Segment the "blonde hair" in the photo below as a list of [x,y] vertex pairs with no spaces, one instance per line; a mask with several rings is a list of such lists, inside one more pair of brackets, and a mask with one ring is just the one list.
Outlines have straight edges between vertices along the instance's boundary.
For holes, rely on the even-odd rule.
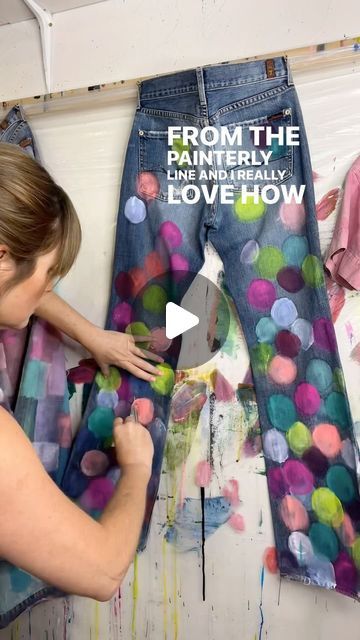
[[58,248],[56,262],[48,278],[63,277],[68,273],[76,258],[81,244],[81,227],[76,211],[69,197],[62,188],[56,183],[43,166],[14,144],[0,143],[0,243],[7,245],[16,266],[16,274],[2,288],[1,294],[32,275],[35,269],[37,257]]

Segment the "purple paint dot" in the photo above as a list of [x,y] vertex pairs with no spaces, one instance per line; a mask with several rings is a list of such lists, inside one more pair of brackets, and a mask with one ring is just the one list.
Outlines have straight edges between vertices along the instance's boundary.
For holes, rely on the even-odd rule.
[[109,462],[108,458],[104,452],[97,450],[92,450],[85,453],[81,461],[80,466],[83,473],[87,476],[99,476],[105,473],[109,466]]
[[294,267],[287,266],[283,268],[278,272],[277,276],[277,280],[280,286],[288,292],[295,293],[301,290],[304,286],[304,281],[300,270]]
[[274,285],[270,281],[263,279],[256,279],[251,282],[247,291],[247,298],[250,305],[257,309],[261,311],[265,311],[271,308],[276,298],[276,291]]
[[117,393],[120,401],[121,400],[130,401],[133,394],[132,393],[129,382],[128,378],[125,374],[122,378],[120,387],[117,389]]
[[317,447],[314,446],[310,448],[303,454],[302,459],[315,476],[324,476],[328,469],[329,465],[328,461],[326,457]]
[[269,469],[268,476],[268,484],[270,493],[276,498],[281,498],[285,496],[288,492],[289,488],[286,481],[281,467],[274,467]]
[[279,353],[288,357],[293,358],[297,356],[301,348],[301,342],[298,336],[292,333],[288,330],[281,330],[277,335],[275,341],[275,345]]
[[357,596],[357,591],[356,587],[357,583],[357,571],[354,563],[348,554],[344,551],[340,551],[337,559],[334,563],[334,567],[336,580],[336,588],[344,592],[352,595],[356,594]]
[[96,509],[103,509],[114,493],[115,488],[112,482],[107,477],[100,477],[98,478],[94,478],[89,484],[87,488],[79,499],[81,506],[87,510]]
[[295,460],[289,460],[284,463],[283,471],[284,477],[292,493],[299,495],[305,495],[311,492],[314,487],[314,479],[313,475],[309,470],[302,462]]
[[332,322],[328,319],[323,317],[318,319],[313,323],[314,339],[317,346],[327,351],[335,352],[337,348],[336,337],[334,329]]
[[117,330],[123,332],[125,331],[126,326],[132,322],[133,318],[133,314],[132,307],[126,302],[121,302],[114,307],[112,314],[112,318]]
[[159,236],[161,236],[169,249],[173,249],[180,246],[182,242],[182,234],[178,226],[174,223],[170,221],[166,221],[160,226],[159,231]]
[[318,411],[320,406],[321,400],[318,390],[313,386],[307,383],[300,383],[295,392],[294,397],[295,403],[299,412],[304,415],[309,416],[314,415]]
[[132,293],[132,282],[131,278],[127,272],[121,272],[116,276],[114,285],[118,296],[123,298],[127,298],[131,297]]

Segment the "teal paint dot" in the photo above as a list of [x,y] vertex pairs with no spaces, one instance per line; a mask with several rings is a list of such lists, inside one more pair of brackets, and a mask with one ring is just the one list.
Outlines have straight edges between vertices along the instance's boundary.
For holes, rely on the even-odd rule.
[[350,425],[350,417],[348,413],[345,397],[342,393],[337,392],[333,392],[325,399],[325,407],[330,420],[344,429],[348,428]]
[[268,317],[262,317],[258,322],[255,330],[257,337],[260,342],[272,343],[277,335],[278,329],[272,318]]
[[332,528],[322,523],[313,523],[309,531],[309,537],[316,553],[326,557],[332,562],[336,561],[339,551],[339,545],[337,537]]
[[166,292],[161,286],[153,284],[149,286],[145,291],[142,298],[142,303],[144,308],[152,313],[160,314],[165,312],[165,308],[168,300]]
[[355,489],[352,477],[348,470],[343,465],[332,465],[329,469],[326,475],[326,482],[330,490],[333,491],[342,502],[347,503],[352,501],[355,496]]
[[22,593],[20,592],[26,591],[31,583],[32,579],[31,575],[15,567],[11,567],[10,572],[10,578],[12,590],[17,593]]
[[43,399],[45,398],[47,392],[46,387],[47,372],[49,364],[41,360],[33,359],[34,360],[29,359],[25,368],[25,370],[22,388],[22,395],[28,398]]
[[285,240],[282,246],[282,251],[285,258],[286,262],[289,266],[296,266],[300,268],[309,252],[309,247],[307,239],[305,236],[292,235]]
[[96,375],[95,380],[97,384],[101,390],[110,392],[115,391],[120,387],[122,379],[120,373],[116,367],[110,366],[109,369],[109,373],[106,377],[100,370]]
[[91,432],[96,436],[100,438],[107,438],[112,436],[113,430],[113,424],[115,417],[114,411],[107,407],[96,407],[90,415],[88,419],[88,427]]
[[325,395],[329,393],[332,389],[333,377],[333,373],[331,368],[327,362],[321,359],[313,358],[309,363],[306,369],[306,380],[315,387],[316,387],[320,394]]
[[272,394],[268,400],[267,407],[268,414],[271,424],[278,429],[286,432],[292,425],[296,421],[297,417],[295,406],[292,400],[288,397],[282,394]]

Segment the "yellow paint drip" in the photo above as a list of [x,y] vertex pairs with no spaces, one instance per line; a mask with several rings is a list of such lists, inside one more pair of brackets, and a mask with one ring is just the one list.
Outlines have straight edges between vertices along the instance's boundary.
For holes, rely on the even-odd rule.
[[136,615],[138,595],[138,556],[136,553],[134,560],[134,569],[132,589],[133,604],[132,615],[132,640],[135,640],[136,636]]

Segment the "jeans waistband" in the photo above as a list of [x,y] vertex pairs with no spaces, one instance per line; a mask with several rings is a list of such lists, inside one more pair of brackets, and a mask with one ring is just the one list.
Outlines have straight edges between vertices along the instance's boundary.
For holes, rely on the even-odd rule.
[[160,75],[138,82],[138,94],[139,100],[173,96],[194,92],[198,92],[202,102],[204,92],[227,87],[233,87],[244,84],[282,78],[289,84],[293,84],[292,77],[287,56],[278,56],[273,58],[235,63],[224,62],[219,64],[208,65],[174,73]]

